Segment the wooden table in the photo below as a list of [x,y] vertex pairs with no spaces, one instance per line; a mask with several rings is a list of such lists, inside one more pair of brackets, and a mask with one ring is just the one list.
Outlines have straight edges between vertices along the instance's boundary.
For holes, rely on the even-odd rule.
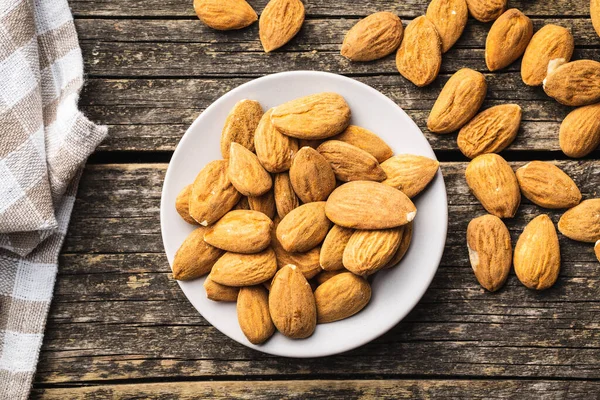
[[[351,64],[338,54],[345,33],[358,19],[378,10],[395,11],[405,23],[426,12],[427,0],[365,1],[307,0],[307,20],[300,34],[279,52],[264,54],[259,43],[257,23],[243,31],[223,33],[207,29],[195,17],[190,0],[71,0],[89,79],[81,98],[81,108],[95,121],[110,126],[110,136],[92,157],[84,175],[60,263],[60,269],[35,382],[34,397],[65,398],[193,398],[202,396],[264,398],[330,398],[385,397],[389,398],[438,397],[598,398],[600,391],[600,266],[593,254],[592,246],[560,238],[563,261],[559,280],[552,289],[539,293],[526,289],[512,273],[505,288],[496,294],[487,293],[477,284],[468,261],[464,232],[470,219],[484,212],[464,183],[466,160],[456,148],[456,135],[433,136],[425,129],[425,119],[448,75],[465,66],[485,72],[483,44],[490,25],[471,20],[457,46],[445,55],[441,75],[430,87],[418,89],[397,74],[393,55],[377,62]],[[294,360],[266,355],[233,342],[207,323],[188,302],[171,275],[160,238],[159,207],[162,182],[170,156],[189,124],[214,100],[236,86],[267,73],[301,69],[322,70],[344,74],[375,87],[403,107],[422,128],[441,161],[449,196],[449,233],[444,257],[433,283],[417,307],[394,329],[371,343],[348,353],[323,359]],[[522,129],[513,145],[501,154],[516,167],[531,159],[555,160],[576,180],[586,198],[599,195],[600,165],[598,150],[585,160],[568,160],[560,151],[557,137],[560,123],[569,110],[545,96],[541,88],[527,88],[521,81],[517,62],[504,71],[486,75],[490,87],[486,104],[518,103],[524,109]],[[509,0],[532,18],[536,30],[549,22],[572,28],[577,47],[574,58],[600,58],[600,43],[589,18],[589,0]],[[514,240],[532,217],[545,212],[524,200],[517,218],[507,221]],[[267,0],[250,0],[257,10],[262,10]],[[549,212],[556,223],[561,213]]]

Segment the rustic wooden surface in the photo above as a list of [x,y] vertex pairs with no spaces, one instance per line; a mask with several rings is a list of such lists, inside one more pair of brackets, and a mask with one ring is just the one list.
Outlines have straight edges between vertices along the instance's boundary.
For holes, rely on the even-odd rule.
[[[387,0],[359,1],[306,0],[307,20],[298,37],[280,51],[267,55],[261,52],[256,25],[238,32],[218,33],[203,26],[194,16],[191,0],[70,0],[83,50],[88,81],[81,98],[81,107],[93,120],[110,126],[110,136],[94,155],[84,174],[60,262],[60,270],[33,392],[33,398],[275,398],[450,398],[454,397],[503,398],[595,398],[600,391],[600,269],[590,246],[560,237],[563,265],[557,285],[541,294],[525,289],[512,273],[504,289],[492,295],[479,287],[469,266],[464,234],[470,218],[484,212],[464,183],[465,158],[456,149],[456,135],[433,136],[424,128],[427,114],[441,88],[452,72],[465,65],[485,72],[483,43],[490,25],[471,20],[465,34],[444,58],[441,77],[428,88],[417,89],[396,73],[393,56],[371,63],[351,64],[337,53],[346,30],[362,17],[379,10],[395,11],[405,23],[425,12],[426,0],[391,1]],[[351,76],[380,90],[405,109],[421,127],[440,158],[448,190],[450,219],[447,244],[441,266],[428,292],[408,317],[384,336],[354,351],[324,359],[291,360],[262,354],[235,343],[217,331],[198,314],[172,280],[160,237],[159,212],[161,188],[169,157],[188,125],[215,99],[244,82],[269,73],[298,69],[324,70]],[[600,155],[598,150],[584,160],[569,160],[559,151],[557,135],[560,122],[570,110],[546,97],[540,88],[527,88],[520,80],[518,61],[506,70],[489,75],[488,105],[516,102],[524,109],[523,124],[517,140],[503,154],[515,168],[532,159],[555,160],[580,186],[586,198],[600,196]],[[532,18],[536,29],[550,22],[571,28],[576,39],[575,56],[600,59],[600,39],[593,30],[589,16],[589,0],[509,0],[510,6],[519,8]],[[524,200],[518,217],[507,222],[514,241],[528,221],[543,211]],[[249,0],[260,12],[267,0]],[[556,223],[561,213],[549,212]]]

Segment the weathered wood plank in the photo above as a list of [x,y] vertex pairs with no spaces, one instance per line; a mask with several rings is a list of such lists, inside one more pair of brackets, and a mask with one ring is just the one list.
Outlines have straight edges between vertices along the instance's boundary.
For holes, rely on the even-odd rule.
[[518,398],[526,393],[537,398],[550,399],[578,399],[600,390],[599,382],[563,381],[471,380],[393,380],[385,381],[377,380],[352,381],[348,380],[286,381],[187,382],[160,383],[125,385],[94,386],[75,388],[59,388],[35,389],[33,395],[33,399],[101,399],[108,398],[131,399],[135,398],[156,399],[195,399],[199,398],[228,399],[234,398],[241,399],[320,399],[341,398],[349,400],[370,398],[389,399],[437,398],[441,399],[456,398],[495,398],[499,399]]

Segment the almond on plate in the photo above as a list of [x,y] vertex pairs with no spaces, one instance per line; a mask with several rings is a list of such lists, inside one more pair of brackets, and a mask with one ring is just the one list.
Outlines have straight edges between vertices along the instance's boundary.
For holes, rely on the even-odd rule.
[[521,107],[516,104],[503,104],[486,109],[477,115],[461,129],[457,138],[457,143],[459,148],[464,155],[470,158],[474,158],[482,154],[491,153],[497,153],[503,150],[513,142],[517,135],[520,126],[522,113]]
[[512,263],[512,248],[510,235],[508,230],[502,220],[495,216],[487,214],[476,218],[470,221],[467,230],[467,244],[470,262],[475,275],[481,286],[492,292],[496,291],[503,286],[509,274]]
[[271,219],[273,219],[276,212],[276,208],[273,189],[268,191],[268,192],[260,196],[254,197],[248,197],[249,206],[251,210],[257,211],[262,213]]
[[471,69],[463,68],[455,73],[447,82],[440,93],[432,109],[427,122],[428,129],[432,132],[441,134],[454,132],[462,127],[473,118],[483,103],[487,93],[487,85],[485,77],[480,73]]
[[353,229],[346,228],[336,225],[334,225],[325,238],[321,248],[320,259],[320,265],[325,271],[344,270],[343,259],[344,250],[354,231]]
[[508,10],[497,19],[492,26],[488,34],[486,41],[485,58],[487,67],[491,71],[495,71],[507,67],[519,58],[525,51],[533,35],[533,25],[531,20],[520,11],[514,8]]
[[415,206],[405,194],[398,190],[378,182],[366,181],[353,181],[342,185],[333,191],[327,201],[325,210],[327,217],[334,223],[343,227],[358,229],[384,229],[397,227],[407,224],[415,218],[417,211]]
[[208,244],[226,251],[246,254],[257,253],[265,249],[271,243],[271,231],[273,227],[273,223],[270,218],[261,212],[249,210],[235,210],[228,213],[215,224],[207,229],[204,235],[204,239]]
[[283,172],[289,170],[294,156],[299,148],[297,139],[285,135],[278,131],[271,123],[271,117],[272,109],[266,112],[261,119],[254,135],[254,144],[259,161],[266,170],[273,173]]
[[225,252],[204,242],[204,235],[207,229],[204,227],[198,227],[188,235],[175,254],[172,267],[173,271],[173,278],[177,280],[193,280],[209,273],[215,263]]
[[412,240],[413,228],[413,222],[411,222],[398,228],[401,233],[401,237],[400,244],[396,252],[384,268],[391,268],[395,266],[403,259],[406,254],[408,250]]
[[547,95],[553,98],[562,104],[569,106],[583,106],[595,103],[600,101],[600,62],[592,60],[579,60],[566,63],[554,60],[549,66],[547,75],[543,83],[543,88]]
[[325,214],[326,203],[322,201],[320,202],[314,202],[305,204],[293,210],[284,217],[276,228],[276,232],[277,238],[285,250],[291,252],[305,252],[315,247],[322,242],[331,227],[331,223]]
[[280,221],[278,221],[272,235],[272,247],[275,252],[277,260],[277,267],[280,269],[289,264],[295,265],[303,274],[309,280],[322,271],[320,263],[320,256],[321,248],[318,246],[311,249],[305,252],[290,252],[284,249],[277,237],[276,232],[276,228]]
[[340,270],[327,271],[323,271],[319,273],[319,274],[315,276],[314,280],[317,284],[317,286],[321,285],[327,281],[328,280],[342,273],[348,272],[348,271],[344,269],[340,269]]
[[570,112],[561,124],[559,136],[559,141],[561,149],[567,156],[577,158],[583,157],[589,154],[597,148],[600,144],[600,103],[578,108]]
[[207,298],[214,301],[231,302],[237,301],[238,294],[240,289],[239,287],[233,287],[222,285],[213,281],[209,274],[206,278],[203,285],[207,295]]
[[469,12],[476,19],[482,22],[490,22],[496,19],[502,15],[507,8],[507,0],[466,0]]
[[298,339],[306,338],[312,335],[315,329],[317,320],[317,313],[315,299],[310,285],[302,273],[293,265],[287,265],[278,271],[273,280],[269,296],[269,309],[272,320],[278,331],[284,335],[291,338]]
[[510,218],[514,217],[520,204],[521,197],[518,182],[514,172],[508,163],[501,156],[491,153],[479,156],[472,160],[468,165],[465,172],[466,180],[468,185],[475,196],[489,213],[500,218]]
[[424,16],[420,16],[412,21],[406,28],[403,41],[398,50],[396,56],[396,65],[400,74],[417,86],[421,87],[426,86],[435,80],[440,70],[442,61],[442,43],[434,24]]
[[239,291],[237,299],[237,315],[239,324],[242,331],[248,340],[253,344],[259,344],[263,343],[271,337],[275,331],[275,327],[271,319],[268,301],[269,293],[263,286],[259,286],[242,287]]
[[301,139],[323,139],[334,136],[344,131],[349,124],[351,113],[350,109],[344,98],[337,93],[323,92],[299,98],[280,105],[272,109],[271,120],[276,129],[287,135]]
[[331,139],[348,143],[357,147],[367,152],[376,158],[379,163],[381,163],[393,156],[393,151],[381,138],[374,133],[364,128],[354,125],[350,125],[340,134]]
[[600,198],[591,199],[585,200],[578,205],[565,212],[559,221],[558,228],[561,233],[567,237],[573,240],[584,242],[594,243],[600,239]]
[[274,181],[274,197],[278,216],[281,218],[285,217],[288,213],[299,206],[299,200],[293,189],[288,172],[283,172],[276,175]]
[[227,116],[221,137],[221,153],[224,159],[229,158],[230,152],[230,146],[233,142],[238,143],[251,151],[254,151],[254,133],[263,115],[263,110],[259,102],[252,100],[248,100],[244,99],[236,103],[234,107]]
[[439,167],[439,162],[427,157],[409,154],[401,154],[392,157],[380,165],[388,177],[382,183],[400,190],[410,198],[413,198],[426,188],[435,176]]
[[547,162],[537,161],[533,161],[516,170],[516,175],[522,194],[528,199],[534,203],[542,207],[551,209],[570,208],[575,206],[580,203],[582,196],[580,190],[572,179],[558,167]]
[[271,189],[272,185],[272,179],[268,172],[264,169],[256,155],[241,145],[235,142],[230,145],[230,154],[228,172],[229,179],[235,188],[242,194],[246,196],[258,196],[262,195]]
[[189,211],[189,200],[192,190],[192,184],[189,184],[181,190],[177,197],[175,206],[178,213],[185,221],[191,224],[197,224],[197,222],[190,216]]
[[193,5],[196,13],[200,20],[213,29],[222,30],[229,30],[245,28],[255,22],[258,18],[257,14],[249,4],[244,0],[194,0]]
[[366,277],[376,272],[385,267],[396,253],[400,245],[402,237],[402,227],[396,228],[380,230],[358,230],[353,233],[344,250],[343,257],[343,264],[346,269],[355,274]]
[[546,25],[534,34],[523,56],[521,67],[521,75],[524,83],[530,86],[541,86],[547,74],[548,66],[552,60],[561,59],[567,62],[570,61],[574,50],[574,38],[569,30],[560,26],[550,24]]
[[515,272],[519,280],[527,287],[531,289],[543,290],[553,286],[559,276],[561,258],[558,237],[553,223],[547,215],[539,215],[530,222],[524,229],[517,242],[514,253],[514,264]]
[[325,200],[335,188],[336,184],[336,178],[333,170],[327,159],[316,150],[310,147],[303,147],[298,152],[294,158],[289,173],[290,182],[296,195],[305,203]]
[[447,52],[456,42],[462,34],[468,19],[468,8],[465,0],[432,0],[427,8],[426,17],[434,24],[442,42],[442,53]]
[[300,30],[303,24],[305,16],[305,10],[302,1],[298,0],[270,0],[261,14],[259,22],[259,34],[261,42],[265,52],[270,52],[281,47],[291,40]]
[[349,272],[345,272],[334,276],[327,280],[318,287],[314,294],[316,305],[318,323],[327,323],[341,320],[353,316],[364,308],[369,302],[371,298],[371,288],[367,280]]
[[375,157],[364,150],[348,143],[336,140],[327,140],[316,149],[327,161],[330,164],[337,179],[344,182],[359,180],[364,180],[381,181],[385,179],[386,175]]
[[243,254],[227,252],[214,264],[210,276],[213,281],[222,285],[235,287],[250,286],[260,284],[272,278],[275,274],[277,270],[277,261],[273,249],[269,248],[260,253],[252,254]]
[[349,30],[344,39],[341,49],[341,55],[353,61],[372,61],[387,56],[396,50],[402,41],[404,30],[401,20],[396,15],[389,12],[378,12],[368,16],[357,23]]

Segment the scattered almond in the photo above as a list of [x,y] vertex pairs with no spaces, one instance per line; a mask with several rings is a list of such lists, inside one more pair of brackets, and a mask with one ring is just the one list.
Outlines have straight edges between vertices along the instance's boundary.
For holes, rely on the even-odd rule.
[[367,152],[376,158],[379,163],[381,163],[393,156],[393,151],[381,138],[374,133],[364,128],[354,125],[350,125],[340,134],[331,139],[348,143],[357,147]]
[[241,193],[246,196],[259,196],[264,194],[272,188],[272,179],[268,172],[264,169],[256,155],[241,145],[235,142],[230,145],[230,154],[228,172],[229,179],[235,188]]
[[320,257],[320,266],[326,271],[342,270],[344,268],[343,259],[344,250],[354,231],[354,230],[336,225],[334,225],[325,238],[321,248]]
[[197,222],[190,216],[189,211],[189,199],[191,194],[192,188],[192,184],[185,186],[181,191],[176,198],[176,202],[175,206],[178,213],[185,221],[191,224],[197,224]]
[[337,275],[327,280],[318,287],[314,294],[316,305],[318,323],[327,323],[341,320],[352,316],[359,312],[369,303],[371,296],[371,288],[366,279],[357,276],[349,272],[345,272]]
[[600,101],[600,62],[589,60],[578,60],[571,62],[562,64],[559,62],[550,64],[547,75],[544,81],[543,86],[544,90],[548,96],[552,97],[560,103],[569,106],[583,106],[595,103]]
[[382,230],[358,230],[353,233],[343,253],[343,263],[344,267],[354,274],[367,277],[385,267],[396,253],[399,247],[402,237],[402,232],[401,228],[393,228]]
[[207,295],[207,298],[214,301],[231,302],[236,302],[240,288],[238,287],[233,287],[222,285],[217,283],[212,280],[209,274],[206,278],[203,285]]
[[196,13],[200,20],[213,29],[222,30],[242,29],[254,23],[258,18],[257,14],[249,4],[244,0],[194,0],[193,4]]
[[596,198],[583,201],[578,205],[564,213],[560,219],[558,224],[558,228],[561,233],[567,237],[573,240],[584,242],[594,243],[600,239],[600,198]]
[[560,146],[562,150],[567,156],[577,158],[583,157],[589,154],[597,148],[600,144],[600,103],[592,105],[586,106],[571,111],[563,121],[560,128],[559,139]]
[[230,152],[230,146],[233,142],[238,143],[251,151],[254,151],[254,134],[263,114],[263,110],[259,102],[252,100],[242,100],[237,103],[227,116],[221,138],[221,153],[224,159],[229,158]]
[[466,0],[432,0],[427,9],[426,16],[435,26],[441,40],[442,46],[442,53],[447,52],[456,42],[462,34],[468,19],[468,10]]
[[277,238],[285,250],[289,252],[306,252],[320,244],[327,234],[331,226],[331,222],[327,218],[325,214],[326,202],[311,202],[303,205],[293,210],[284,217],[277,227],[276,232]]
[[[271,230],[273,226],[271,219],[261,212],[249,210],[235,210],[228,213],[215,224],[207,229],[203,239],[211,245],[226,251],[247,254],[260,252],[266,248],[271,242]],[[231,234],[235,231],[235,235]]]
[[175,254],[172,267],[173,271],[173,278],[181,281],[192,280],[198,278],[209,273],[217,260],[223,255],[223,251],[204,242],[204,235],[207,230],[205,227],[199,227],[189,234]]
[[550,24],[546,25],[534,34],[524,54],[521,67],[521,74],[523,82],[530,86],[541,86],[547,74],[548,66],[551,60],[561,59],[567,62],[571,59],[574,49],[574,38],[569,30],[560,26]]
[[424,190],[426,186],[430,183],[438,171],[439,165],[439,161],[422,156],[407,154],[403,154],[392,157],[380,165],[387,177],[382,183],[400,190],[410,198],[414,197]]
[[359,180],[364,180],[381,181],[385,179],[386,175],[375,157],[364,150],[345,142],[334,140],[327,140],[316,149],[327,161],[330,164],[337,179],[344,182]]
[[421,87],[426,86],[435,80],[440,70],[442,61],[442,43],[434,24],[424,16],[420,16],[412,21],[406,28],[403,41],[398,50],[396,56],[396,65],[400,74],[417,86]]
[[241,330],[249,341],[254,345],[263,343],[271,337],[275,331],[275,327],[271,319],[268,302],[269,292],[261,285],[240,288],[237,300],[237,315]]
[[469,12],[476,19],[482,22],[490,22],[496,19],[502,15],[507,8],[507,0],[466,0]]
[[297,139],[287,136],[278,131],[271,123],[271,116],[272,110],[268,110],[261,119],[254,135],[254,142],[258,159],[265,169],[270,172],[275,173],[287,171],[290,167],[294,156],[298,150],[298,143]]
[[582,196],[579,189],[573,180],[569,176],[556,166],[547,162],[533,161],[516,170],[516,176],[523,195],[528,199],[539,206],[551,209],[570,208],[575,206],[580,203]]
[[325,200],[335,188],[336,184],[336,178],[333,170],[327,159],[316,150],[310,147],[303,147],[298,152],[294,158],[289,173],[291,184],[297,196],[305,203]]
[[299,200],[295,193],[291,183],[289,175],[287,172],[276,174],[274,181],[274,194],[276,207],[278,216],[281,218],[285,217],[288,213],[299,206]]
[[214,264],[210,276],[213,281],[222,285],[237,287],[257,285],[271,279],[275,274],[277,270],[277,260],[274,252],[270,247],[263,252],[254,254],[243,254],[227,252]]
[[519,10],[514,8],[508,10],[497,19],[492,26],[488,34],[486,41],[485,58],[487,67],[491,71],[495,71],[507,67],[523,55],[533,35],[533,26],[532,21]]
[[259,22],[259,35],[264,51],[268,53],[283,46],[293,38],[300,30],[303,24],[305,16],[305,10],[302,1],[298,0],[270,0],[261,14]]
[[402,41],[404,30],[401,20],[396,15],[389,12],[378,12],[368,16],[360,21],[351,28],[346,35],[341,48],[341,55],[353,61],[372,61],[387,56],[396,50]]

